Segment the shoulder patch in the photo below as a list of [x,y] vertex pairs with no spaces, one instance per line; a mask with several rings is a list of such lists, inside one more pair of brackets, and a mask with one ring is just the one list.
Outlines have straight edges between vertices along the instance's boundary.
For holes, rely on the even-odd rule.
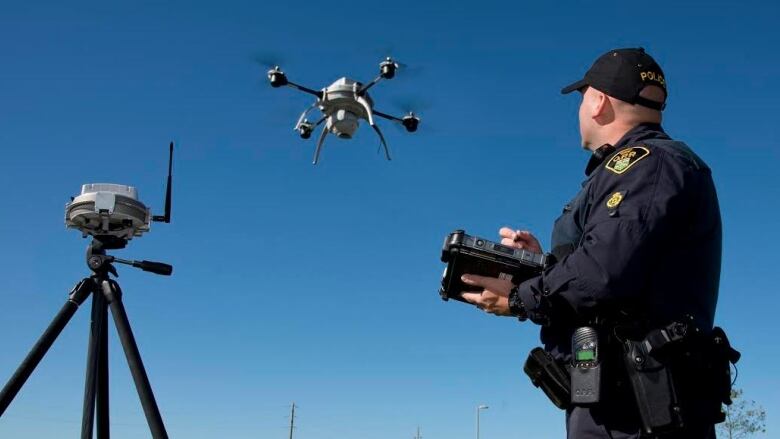
[[649,149],[644,146],[632,146],[620,150],[609,160],[605,166],[608,170],[616,174],[621,174],[625,172],[638,161],[650,155]]

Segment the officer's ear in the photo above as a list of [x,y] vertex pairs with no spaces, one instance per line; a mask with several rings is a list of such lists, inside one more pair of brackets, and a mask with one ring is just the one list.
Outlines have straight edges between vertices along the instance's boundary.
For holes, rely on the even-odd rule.
[[583,103],[587,116],[592,119],[600,125],[608,124],[614,120],[614,111],[610,99],[606,94],[591,87],[589,87],[585,92],[583,98]]

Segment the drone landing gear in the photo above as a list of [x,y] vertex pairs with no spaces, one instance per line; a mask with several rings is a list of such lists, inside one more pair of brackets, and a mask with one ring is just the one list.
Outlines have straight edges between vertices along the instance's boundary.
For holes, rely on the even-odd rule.
[[356,98],[357,102],[363,107],[366,114],[366,118],[371,126],[375,126],[375,124],[373,116],[373,112],[371,106],[364,96],[358,95]]
[[313,165],[317,165],[322,146],[326,137],[328,133],[328,128],[329,127],[325,126],[322,131],[318,139],[313,160]]
[[108,277],[109,273],[116,274],[111,262],[127,263],[158,274],[170,274],[171,267],[165,264],[142,261],[123,261],[104,254],[101,244],[93,242],[88,253],[88,264],[93,271],[92,275],[81,280],[72,290],[66,302],[0,393],[0,417],[4,413],[24,384],[80,306],[91,294],[92,298],[92,313],[89,339],[82,421],[81,439],[91,439],[96,424],[98,439],[109,439],[108,332],[107,314],[110,309],[153,439],[167,439],[168,436],[147,375],[122,300],[122,292],[118,283]]
[[[329,131],[327,126],[322,130],[317,143],[315,150],[313,161],[313,165],[317,165],[324,141]],[[384,148],[385,155],[387,160],[390,161],[391,159],[388,146],[382,133],[378,126],[374,124],[372,127],[379,137],[381,143],[380,148]]]
[[371,126],[377,134],[379,138],[381,143],[380,147],[384,147],[385,154],[388,161],[392,160],[391,159],[387,145],[384,137],[379,127],[375,124],[373,115],[373,110],[371,106],[364,96],[358,95],[357,98],[357,102],[363,106],[366,114],[366,118]]
[[389,152],[389,150],[384,137],[382,133],[377,125],[371,125],[379,137],[380,138],[381,146],[384,147],[385,154],[388,161],[392,160],[391,159]]

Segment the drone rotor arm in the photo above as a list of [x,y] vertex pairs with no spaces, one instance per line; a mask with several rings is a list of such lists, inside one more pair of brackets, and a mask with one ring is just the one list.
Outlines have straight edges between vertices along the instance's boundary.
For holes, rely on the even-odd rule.
[[316,122],[315,122],[313,126],[316,127],[323,123],[328,117],[329,116],[323,116]]
[[374,115],[382,117],[392,121],[400,123],[408,132],[413,132],[417,131],[421,119],[412,112],[410,112],[402,118],[400,118],[393,116],[374,110]]
[[369,89],[375,85],[383,79],[382,75],[378,76],[373,80],[369,83],[361,87],[361,88],[358,92],[358,96],[363,96],[368,90]]
[[314,90],[310,88],[299,85],[290,81],[288,81],[286,85],[290,87],[294,88],[303,92],[311,94],[315,96],[320,100],[323,96],[323,92],[321,91]]
[[403,119],[375,110],[373,110],[373,114],[380,117],[396,122],[402,123]]

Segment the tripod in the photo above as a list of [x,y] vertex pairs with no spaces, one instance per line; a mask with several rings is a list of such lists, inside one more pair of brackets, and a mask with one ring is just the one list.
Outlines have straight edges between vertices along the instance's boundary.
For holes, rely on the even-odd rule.
[[92,274],[78,282],[71,291],[67,301],[38,340],[0,393],[0,417],[4,413],[16,395],[80,306],[91,294],[92,298],[91,323],[89,337],[81,435],[81,439],[92,439],[95,425],[98,439],[109,439],[109,380],[108,357],[108,309],[110,309],[153,439],[168,439],[167,434],[122,301],[122,292],[118,283],[109,277],[109,273],[118,276],[112,262],[127,264],[156,274],[167,275],[172,274],[172,266],[157,262],[123,260],[106,254],[105,250],[120,249],[126,246],[127,240],[113,236],[95,236],[87,251],[87,262]]

